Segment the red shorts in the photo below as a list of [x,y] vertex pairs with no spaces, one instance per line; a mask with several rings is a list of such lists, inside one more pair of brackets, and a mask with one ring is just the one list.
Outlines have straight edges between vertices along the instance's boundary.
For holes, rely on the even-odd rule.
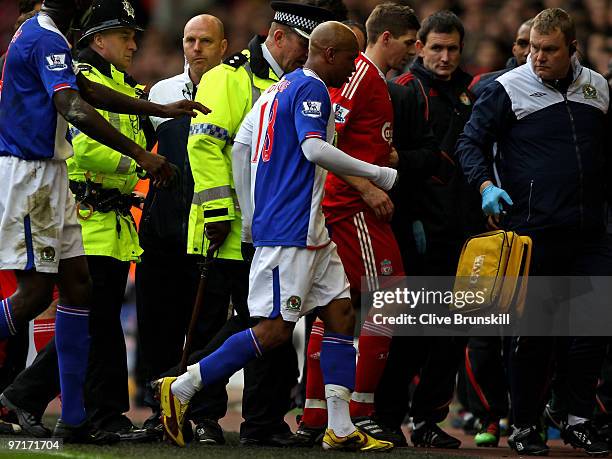
[[0,270],[0,299],[4,299],[9,297],[16,291],[17,287],[17,280],[13,271],[11,270]]
[[380,287],[380,276],[401,276],[405,275],[398,245],[389,223],[378,220],[372,212],[363,211],[327,225],[332,239],[337,246],[338,253],[345,269],[352,290],[361,291],[361,281],[363,276],[366,292]]
[[[17,280],[13,270],[0,270],[0,299],[4,299],[10,297],[17,289]],[[53,300],[57,300],[59,297],[59,291],[56,284],[53,291]]]

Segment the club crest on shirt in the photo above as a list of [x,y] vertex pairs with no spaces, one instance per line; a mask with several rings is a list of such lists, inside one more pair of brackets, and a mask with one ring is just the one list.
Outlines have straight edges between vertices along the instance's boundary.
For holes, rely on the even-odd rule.
[[393,269],[392,262],[387,259],[383,259],[380,264],[381,266],[381,274],[387,276],[388,276],[393,274]]
[[46,57],[47,64],[46,66],[48,70],[55,71],[59,71],[63,70],[67,68],[67,64],[65,62],[66,58],[66,54],[62,53],[63,54],[51,54]]
[[322,103],[319,101],[307,101],[309,100],[303,102],[303,107],[302,114],[307,117],[316,118],[321,117],[322,114],[321,109]]
[[293,295],[288,298],[286,302],[286,309],[292,311],[299,311],[301,306],[301,298],[298,296]]
[[41,261],[46,262],[55,262],[55,251],[53,247],[48,246],[43,248],[42,248],[40,252],[40,257]]
[[598,95],[597,89],[593,86],[589,84],[585,84],[582,88],[583,95],[585,99],[597,99]]
[[335,123],[340,124],[344,124],[350,111],[350,110],[338,104],[334,104],[334,109]]
[[459,99],[461,103],[467,106],[469,106],[471,105],[471,101],[467,93],[463,92],[464,93],[460,94]]

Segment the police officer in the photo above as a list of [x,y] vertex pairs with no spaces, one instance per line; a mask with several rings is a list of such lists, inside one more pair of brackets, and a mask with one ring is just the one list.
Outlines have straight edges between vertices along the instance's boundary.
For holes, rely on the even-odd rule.
[[[329,11],[308,5],[284,2],[271,2],[275,14],[267,37],[257,36],[250,41],[248,48],[224,60],[223,64],[203,75],[195,101],[206,100],[212,116],[198,117],[192,120],[188,145],[189,160],[195,184],[188,229],[188,252],[193,254],[218,253],[215,262],[218,266],[234,267],[226,270],[233,278],[234,290],[232,296],[234,307],[247,313],[246,300],[248,285],[248,267],[241,252],[241,217],[233,184],[231,157],[232,140],[244,118],[260,94],[284,75],[302,66],[306,62],[309,33],[320,23],[334,18]],[[289,394],[297,379],[297,357],[290,343],[247,366],[243,403],[253,407],[250,418],[241,426],[241,443],[246,444],[285,444],[290,431],[282,419],[289,407]],[[227,328],[222,332],[227,337],[237,331]],[[192,358],[190,364],[200,359]],[[221,344],[225,338],[215,341]]]
[[[74,156],[67,160],[70,188],[79,204],[78,215],[93,287],[89,330],[91,338],[89,363],[85,386],[85,405],[88,418],[97,429],[122,434],[125,439],[147,438],[147,431],[137,431],[131,422],[123,413],[129,410],[128,378],[126,348],[120,316],[130,263],[138,260],[141,253],[135,224],[129,209],[139,201],[132,193],[142,171],[134,160],[91,138],[72,126],[71,131]],[[78,68],[87,79],[134,98],[144,97],[143,86],[137,84],[126,72],[136,50],[135,33],[144,30],[136,24],[134,7],[126,0],[96,0],[92,6],[92,12],[85,31],[78,44]],[[21,376],[4,397],[19,406],[22,394],[35,399],[40,405],[36,412],[42,412],[58,391],[52,375],[57,372],[55,352],[51,344],[29,371]],[[144,124],[149,122],[147,118],[98,110],[101,115],[117,130],[143,148],[147,147]],[[45,388],[38,388],[37,384],[46,384]]]
[[[129,410],[127,358],[120,316],[130,263],[138,260],[141,253],[136,228],[130,209],[138,200],[131,194],[138,181],[137,165],[133,160],[73,129],[74,157],[68,160],[68,170],[72,190],[81,206],[79,212],[85,250],[93,283],[93,297],[90,332],[92,338],[89,371],[86,387],[86,408],[93,423],[104,430],[122,432],[131,430],[132,424],[122,413]],[[91,18],[78,45],[81,49],[78,54],[79,68],[86,78],[135,98],[144,97],[143,86],[136,83],[126,72],[137,49],[135,33],[144,30],[136,24],[134,7],[126,0],[96,0],[93,5]],[[147,144],[144,124],[149,121],[136,115],[119,114],[98,110],[120,132],[144,148]]]
[[[188,117],[174,119],[151,117],[158,139],[158,147],[170,162],[177,166],[178,186],[168,189],[152,186],[147,194],[140,226],[140,240],[144,253],[136,271],[136,286],[138,317],[139,355],[139,372],[143,381],[154,380],[179,361],[199,282],[198,256],[186,253],[188,219],[194,185],[187,155],[187,145],[190,122]],[[183,37],[183,48],[186,64],[182,73],[156,83],[150,90],[149,99],[157,103],[182,98],[193,100],[203,74],[220,64],[227,47],[223,23],[216,17],[209,15],[199,15],[190,19],[185,25]],[[232,293],[232,274],[225,271],[236,267],[219,263],[210,272],[205,306],[201,311],[192,346],[195,350],[205,346],[227,321],[229,299]],[[190,408],[190,419],[196,423],[195,436],[200,444],[223,444],[225,439],[217,420],[225,416],[227,405],[227,394],[223,383],[207,391],[204,398]],[[159,403],[153,399],[153,394],[147,386],[144,402],[155,411],[145,424],[152,427],[159,425]],[[243,416],[248,419],[248,406],[244,406]],[[164,329],[164,340],[159,340],[159,331]],[[169,304],[173,305],[172,314],[167,314]],[[164,289],[159,286],[159,280],[164,279]]]

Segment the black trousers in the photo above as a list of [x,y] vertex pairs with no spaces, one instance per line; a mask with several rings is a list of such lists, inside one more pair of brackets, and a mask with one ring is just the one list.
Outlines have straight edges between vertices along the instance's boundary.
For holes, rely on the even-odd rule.
[[[376,417],[381,423],[392,428],[399,428],[407,412],[417,421],[441,422],[446,418],[454,392],[458,367],[462,364],[466,339],[450,337],[407,337],[395,336],[392,340],[386,367],[375,395]],[[412,380],[418,374],[419,382],[411,395],[408,389]]]
[[0,365],[0,393],[12,383],[15,378],[25,367],[29,346],[29,338],[28,327],[26,326],[15,335],[4,340],[4,358]]
[[465,356],[465,381],[467,404],[466,408],[481,420],[494,419],[500,419],[508,416],[509,406],[509,393],[506,358],[511,338],[490,337],[473,337],[469,338]]
[[[93,282],[93,292],[90,310],[89,330],[91,338],[89,360],[85,386],[85,405],[88,417],[96,426],[103,428],[123,413],[129,410],[128,377],[125,342],[120,317],[130,263],[103,256],[87,256],[90,274]],[[20,373],[15,380],[5,391],[6,396],[16,405],[38,415],[42,415],[48,404],[60,391],[55,340],[53,339],[38,355],[32,365]]]
[[[407,412],[415,419],[436,422],[444,420],[448,413],[448,405],[454,394],[457,372],[464,361],[465,339],[446,337],[403,337],[395,336],[392,341],[386,367],[375,395],[376,417],[384,424],[394,428],[399,428]],[[454,241],[427,239],[427,252],[423,255],[417,255],[413,240],[407,240],[406,234],[399,234],[396,226],[394,230],[402,251],[403,260],[407,275],[434,276],[454,276],[461,248],[461,240]],[[415,375],[420,375],[420,382],[411,396],[407,388]],[[412,403],[409,409],[411,397]]]
[[[510,356],[510,379],[513,416],[515,424],[519,426],[535,425],[546,401],[555,361],[560,356],[564,356],[568,368],[564,391],[567,395],[567,410],[569,414],[587,418],[592,418],[596,400],[595,394],[597,380],[600,374],[608,340],[600,337],[539,337],[521,336],[513,339]],[[603,233],[598,235],[550,233],[534,235],[531,274],[542,276],[608,276],[612,274],[612,237]],[[528,296],[528,306],[533,307],[535,302],[530,302]]]
[[[178,376],[178,365],[181,356],[185,332],[190,319],[199,277],[197,258],[184,255],[152,257],[145,252],[142,261],[137,270],[137,287],[139,323],[140,366],[147,380],[162,376]],[[241,437],[263,438],[270,434],[289,431],[283,417],[290,408],[290,392],[297,380],[297,357],[292,345],[288,344],[249,364],[245,369],[245,383],[243,395],[243,416],[245,420],[241,427]],[[193,364],[216,350],[230,336],[254,324],[249,315],[247,302],[249,266],[245,262],[216,259],[210,271],[203,307],[192,349],[197,350],[192,353],[187,363]],[[217,420],[225,416],[227,408],[226,381],[201,390],[191,401],[190,418],[197,423],[205,419]],[[168,314],[168,304],[173,304],[177,313],[175,317]],[[236,313],[228,321],[230,303]],[[164,332],[164,339],[160,339],[160,331],[167,329],[168,333]],[[158,406],[153,400],[149,400],[150,406]]]
[[598,415],[607,419],[612,419],[612,345],[609,339],[608,343],[606,355],[602,369],[600,383],[597,388],[598,406]]

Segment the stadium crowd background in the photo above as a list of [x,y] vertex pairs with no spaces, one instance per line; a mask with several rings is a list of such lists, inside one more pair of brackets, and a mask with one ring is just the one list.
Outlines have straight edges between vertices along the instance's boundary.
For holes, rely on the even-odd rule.
[[[584,64],[609,77],[612,70],[612,2],[605,0],[494,0],[413,0],[405,2],[414,8],[421,20],[437,10],[450,9],[460,16],[466,30],[465,48],[463,54],[463,69],[474,75],[503,68],[510,55],[515,32],[522,22],[532,17],[544,8],[561,7],[570,13],[576,22],[579,47]],[[228,56],[245,48],[254,33],[265,34],[273,14],[268,0],[140,0],[133,3],[146,30],[142,35],[130,73],[140,82],[149,85],[180,72],[183,62],[181,42],[183,26],[190,17],[203,12],[218,16],[224,23],[228,40]],[[0,54],[4,53],[13,31],[13,26],[18,15],[18,0],[0,0]],[[348,18],[363,23],[372,9],[383,0],[344,0],[343,5],[347,8]],[[319,3],[331,4],[340,2],[323,0]]]

